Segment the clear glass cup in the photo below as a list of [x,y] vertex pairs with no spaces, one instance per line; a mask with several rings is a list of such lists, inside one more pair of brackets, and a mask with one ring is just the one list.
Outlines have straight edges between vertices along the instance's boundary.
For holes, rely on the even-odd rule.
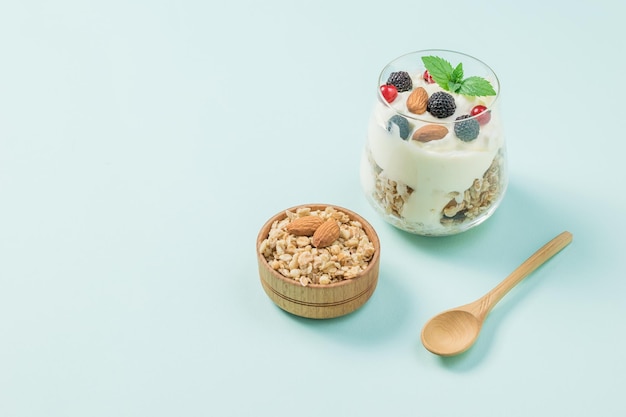
[[403,55],[386,65],[379,76],[377,98],[369,121],[366,144],[363,151],[360,172],[362,188],[369,202],[387,222],[400,229],[416,234],[428,236],[441,236],[457,234],[480,224],[492,215],[502,200],[508,184],[506,150],[499,108],[500,83],[492,69],[482,61],[462,53],[444,50],[424,50]]

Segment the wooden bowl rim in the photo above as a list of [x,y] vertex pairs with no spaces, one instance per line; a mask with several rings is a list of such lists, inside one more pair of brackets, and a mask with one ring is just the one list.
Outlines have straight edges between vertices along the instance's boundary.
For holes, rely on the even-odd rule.
[[[257,237],[256,252],[259,260],[273,276],[290,285],[297,285],[303,288],[322,289],[335,288],[350,284],[368,274],[373,268],[377,267],[380,256],[380,242],[377,233],[371,224],[361,216],[355,212],[337,205],[316,203],[314,204],[302,204],[285,209],[271,217],[261,228]],[[356,277],[329,284],[310,284],[303,286],[296,280],[286,277],[270,267],[265,257],[259,250],[261,243],[268,237],[271,226],[275,221],[285,219],[287,211],[294,211],[304,207],[314,210],[323,210],[327,207],[331,207],[346,214],[353,220],[359,221],[363,226],[368,237],[374,246],[375,252],[365,269],[360,273]],[[371,231],[371,235],[367,232]]]

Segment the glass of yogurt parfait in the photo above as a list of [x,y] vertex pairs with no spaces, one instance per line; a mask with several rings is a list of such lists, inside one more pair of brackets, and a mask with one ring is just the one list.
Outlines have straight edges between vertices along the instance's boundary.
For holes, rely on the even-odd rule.
[[394,60],[385,67],[379,76],[377,98],[370,119],[361,164],[361,183],[368,201],[385,220],[400,229],[416,234],[428,236],[442,236],[460,233],[480,224],[493,214],[503,197],[508,183],[506,151],[499,109],[500,84],[496,75],[490,67],[476,58],[458,52],[443,50],[423,50],[404,55]]

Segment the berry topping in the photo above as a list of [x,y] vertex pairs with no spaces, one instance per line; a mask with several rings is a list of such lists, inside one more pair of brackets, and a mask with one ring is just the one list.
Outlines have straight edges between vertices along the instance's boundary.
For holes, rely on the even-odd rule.
[[435,83],[435,82],[432,77],[428,71],[429,70],[425,70],[423,74],[423,78],[427,83],[431,84]]
[[477,138],[480,129],[479,122],[475,119],[468,115],[463,115],[456,118],[456,122],[454,126],[454,130],[457,137],[463,141],[468,142],[473,140]]
[[476,118],[479,123],[479,124],[483,125],[487,124],[490,120],[491,118],[491,114],[490,110],[488,110],[486,106],[482,105],[475,105],[477,106],[473,107],[470,113],[471,116],[476,116]]
[[454,98],[451,94],[441,91],[437,91],[430,96],[428,100],[427,109],[432,115],[438,118],[445,118],[450,116],[454,114],[456,108],[456,104]]
[[393,129],[393,125],[397,126],[401,139],[407,140],[409,136],[410,126],[408,121],[405,117],[398,115],[394,115],[388,120],[387,125],[387,130],[391,133]]
[[392,72],[389,77],[386,83],[393,85],[397,88],[398,92],[403,92],[408,91],[412,89],[412,81],[409,75],[406,71],[399,71],[397,72]]
[[393,85],[389,84],[385,84],[380,87],[381,93],[386,101],[389,103],[393,102],[396,98],[398,96],[398,92],[397,88]]

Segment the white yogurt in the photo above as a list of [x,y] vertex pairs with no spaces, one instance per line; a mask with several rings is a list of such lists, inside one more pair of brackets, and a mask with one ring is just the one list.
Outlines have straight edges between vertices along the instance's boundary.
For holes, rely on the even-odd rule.
[[[500,151],[504,152],[504,142],[499,114],[496,110],[491,113],[491,119],[486,125],[481,125],[478,137],[473,141],[465,142],[456,137],[453,126],[456,117],[470,113],[473,107],[480,104],[490,107],[495,97],[468,97],[450,93],[455,99],[456,107],[455,114],[445,119],[438,119],[427,112],[421,115],[414,115],[406,109],[406,99],[411,92],[400,93],[390,106],[385,103],[377,102],[370,120],[366,153],[363,157],[361,173],[362,184],[368,196],[374,193],[376,170],[382,170],[382,174],[390,180],[405,184],[413,190],[408,199],[402,206],[398,220],[411,228],[430,230],[429,234],[445,234],[446,227],[441,221],[443,208],[454,198],[460,202],[465,191],[470,188],[476,179],[482,179]],[[448,134],[442,139],[424,143],[411,139],[411,135],[418,128],[429,123],[444,124],[448,129]],[[387,132],[387,122],[397,111],[407,117],[411,125],[411,132],[408,140],[403,140],[396,129]],[[430,95],[436,91],[443,90],[436,84],[428,84],[419,78],[413,80],[414,87],[424,87]],[[374,170],[371,162],[377,166]]]

